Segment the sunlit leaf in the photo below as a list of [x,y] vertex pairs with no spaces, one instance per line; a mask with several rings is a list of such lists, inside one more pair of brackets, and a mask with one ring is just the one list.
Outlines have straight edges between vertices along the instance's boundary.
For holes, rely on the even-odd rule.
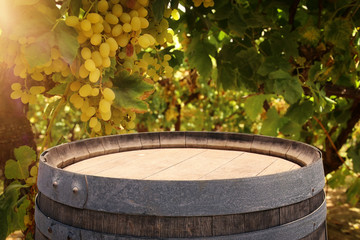
[[68,64],[71,64],[74,60],[77,54],[79,48],[79,44],[77,40],[77,35],[78,35],[75,29],[70,27],[66,25],[64,21],[60,21],[54,30],[58,47],[63,58]]
[[139,98],[147,92],[153,90],[153,86],[143,80],[140,76],[135,74],[129,75],[129,73],[125,70],[116,75],[113,81],[114,86],[113,90],[116,96],[114,102],[116,106],[124,108],[131,108],[141,110],[147,110],[147,106],[145,102]]
[[12,159],[8,160],[5,165],[5,177],[8,179],[23,179],[23,180],[29,177],[29,168],[30,164],[34,162],[36,159],[36,154],[34,150],[27,146],[22,146],[18,148],[15,148],[14,153],[16,160],[12,160]]

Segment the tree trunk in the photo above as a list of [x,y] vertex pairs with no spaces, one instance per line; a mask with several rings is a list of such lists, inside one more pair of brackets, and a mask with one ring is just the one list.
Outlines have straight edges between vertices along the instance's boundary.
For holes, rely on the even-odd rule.
[[34,137],[30,123],[25,114],[25,108],[20,100],[14,100],[10,98],[11,91],[11,84],[15,82],[20,82],[21,80],[13,75],[12,70],[6,70],[5,66],[0,66],[0,85],[1,83],[0,92],[0,178],[4,180],[4,170],[5,162],[9,159],[14,157],[13,152],[14,148],[24,145],[27,145],[31,147],[36,151],[36,145],[34,139]]

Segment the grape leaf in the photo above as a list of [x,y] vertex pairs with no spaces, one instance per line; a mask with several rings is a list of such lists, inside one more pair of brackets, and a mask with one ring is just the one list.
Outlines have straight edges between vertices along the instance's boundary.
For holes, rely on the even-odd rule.
[[169,1],[170,0],[154,0],[151,6],[152,11],[154,15],[156,21],[160,21],[163,17],[164,11]]
[[64,84],[58,84],[47,92],[48,94],[53,95],[62,95],[65,91],[68,84],[66,83],[62,83]]
[[353,30],[352,29],[349,21],[342,19],[339,18],[325,25],[324,33],[325,41],[327,41],[333,44],[334,44],[335,48],[341,49],[344,50],[344,49],[349,48],[349,40]]
[[15,160],[10,159],[6,162],[5,167],[5,177],[8,179],[25,179],[30,176],[29,175],[29,167],[32,162],[36,161],[36,155],[35,151],[28,146],[22,146],[14,149]]
[[266,57],[264,61],[260,66],[257,71],[258,74],[265,77],[266,76],[270,73],[280,69],[287,71],[291,69],[291,65],[281,57],[275,56],[268,56],[270,57]]
[[132,108],[140,110],[147,110],[147,105],[144,101],[140,99],[145,93],[153,90],[153,85],[150,84],[144,81],[139,75],[135,74],[130,75],[127,71],[123,70],[114,77],[113,82],[114,86],[113,89],[115,96],[114,105],[119,107],[128,108]]
[[223,63],[218,65],[218,75],[217,80],[219,85],[220,83],[225,90],[226,90],[234,88],[238,87],[237,86],[236,74],[235,70],[231,64],[227,63]]
[[275,93],[283,95],[285,99],[288,103],[292,104],[296,102],[301,98],[303,91],[303,90],[300,83],[297,78],[290,75],[289,73],[279,69],[279,70],[272,72],[269,74],[269,78],[274,81],[274,89]]
[[77,40],[77,38],[78,34],[77,34],[76,30],[66,25],[64,21],[60,21],[57,25],[54,31],[55,31],[56,40],[61,54],[64,60],[69,64],[71,64],[74,60],[77,54],[79,48],[79,44]]
[[353,206],[354,206],[359,202],[360,198],[360,178],[355,177],[355,178],[349,188],[348,188],[346,193],[348,202]]
[[[287,137],[288,137],[294,140],[300,140],[300,134],[302,129],[302,125],[301,125],[294,121],[289,120],[280,128],[280,132]],[[284,123],[286,120],[286,118],[284,118]]]
[[313,114],[314,110],[314,107],[313,102],[309,101],[305,101],[301,103],[296,103],[290,106],[285,115],[285,117],[286,117],[299,124],[299,125],[303,125]]
[[359,173],[360,173],[360,144],[355,145],[357,146],[353,146],[349,148],[348,153],[348,157],[352,159],[353,163],[353,168],[354,172]]
[[24,46],[24,55],[31,68],[33,68],[37,66],[42,65],[50,61],[51,57],[51,48],[48,43],[43,41],[40,38],[39,40],[31,44],[27,45]]
[[3,194],[0,195],[0,219],[2,219],[2,221],[0,221],[0,239],[5,239],[9,234],[15,230],[19,230],[17,229],[13,229],[13,226],[18,225],[16,224],[17,220],[16,213],[13,208],[18,204],[19,200],[20,193],[20,189],[25,187],[27,186],[23,185],[16,181],[10,183],[10,185],[6,187]]
[[199,35],[194,35],[191,41],[191,42],[188,47],[187,54],[187,55],[189,59],[189,65],[197,69],[199,73],[204,79],[210,76],[212,69],[212,62],[210,56],[211,55],[215,55],[216,50],[215,46],[204,40],[201,40]]
[[8,231],[13,232],[17,230],[25,230],[26,228],[24,221],[24,217],[26,214],[28,206],[29,208],[30,202],[25,196],[23,198],[17,201],[17,205],[20,204],[18,207],[15,207],[15,211],[11,211],[11,212],[7,217],[7,221],[11,223],[9,226],[9,227]]
[[266,95],[261,94],[259,95],[255,95],[248,98],[246,100],[244,104],[245,105],[244,107],[246,115],[252,120],[256,120],[257,116],[261,113],[263,108],[263,104],[266,98]]
[[245,32],[247,28],[246,24],[242,18],[240,13],[238,12],[240,11],[233,11],[229,18],[228,23],[229,28],[234,35],[241,38],[244,37]]
[[263,122],[263,124],[261,130],[261,134],[273,136],[277,136],[278,132],[278,129],[284,125],[285,119],[282,119],[279,115],[274,107],[272,107],[267,111],[266,118]]

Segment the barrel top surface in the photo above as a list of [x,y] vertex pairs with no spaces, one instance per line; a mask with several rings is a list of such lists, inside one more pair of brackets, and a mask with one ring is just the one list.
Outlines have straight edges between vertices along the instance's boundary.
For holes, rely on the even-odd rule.
[[88,175],[92,175],[105,177],[148,180],[209,180],[228,179],[250,177],[266,175],[289,171],[300,168],[298,164],[279,157],[241,151],[212,149],[196,148],[157,148],[153,149],[145,149],[121,152],[94,157],[75,163],[64,168],[64,170]]
[[314,147],[298,142],[275,138],[249,134],[202,132],[155,132],[123,135],[117,135],[83,140],[57,146],[47,150],[40,156],[38,184],[39,191],[54,201],[77,208],[104,211],[116,213],[147,214],[162,216],[202,216],[232,214],[266,210],[300,202],[320,192],[325,185],[324,174],[320,151]]

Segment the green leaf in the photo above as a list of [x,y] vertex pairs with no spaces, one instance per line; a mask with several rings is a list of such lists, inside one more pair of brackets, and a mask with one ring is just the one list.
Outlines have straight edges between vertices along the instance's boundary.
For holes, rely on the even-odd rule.
[[296,123],[300,125],[303,125],[307,120],[311,118],[314,112],[314,107],[313,102],[309,101],[305,101],[301,103],[296,103],[290,106],[285,115],[285,117],[289,118],[290,119]]
[[338,18],[325,25],[324,33],[325,41],[332,43],[335,47],[339,49],[344,50],[350,46],[350,38],[353,30],[351,26],[351,23],[347,20],[339,18]]
[[163,17],[164,11],[169,1],[170,0],[154,0],[151,5],[151,8],[154,15],[155,19],[157,22],[161,20]]
[[29,167],[32,162],[36,161],[36,154],[34,150],[28,146],[22,146],[14,149],[14,153],[16,160],[11,160],[13,159],[8,160],[5,165],[5,177],[8,179],[19,179],[23,180],[29,177]]
[[244,104],[245,105],[244,107],[246,115],[252,120],[256,120],[257,116],[262,112],[263,108],[263,104],[266,98],[266,95],[261,94],[259,95],[255,95],[248,98],[246,100]]
[[353,182],[352,183],[349,188],[348,188],[346,193],[348,202],[353,206],[354,206],[359,202],[360,198],[360,178],[356,177],[355,177]]
[[300,83],[297,78],[292,76],[287,72],[283,71],[281,69],[276,71],[269,74],[269,78],[274,81],[274,89],[275,93],[283,95],[285,99],[288,103],[292,104],[298,101],[302,96],[303,90]]
[[187,54],[187,55],[189,59],[189,65],[197,69],[199,73],[204,79],[210,76],[211,75],[212,67],[213,67],[212,62],[210,56],[215,54],[216,50],[215,46],[209,43],[204,40],[201,40],[199,36],[194,36],[191,42],[188,47]]
[[226,90],[234,88],[238,87],[237,86],[236,74],[235,70],[231,64],[228,63],[218,64],[218,75],[217,80],[219,85],[220,83],[225,90]]
[[294,121],[288,121],[280,128],[280,132],[287,137],[292,139],[295,140],[300,140],[301,133],[302,127],[301,125]]
[[355,146],[353,146],[349,148],[348,152],[348,156],[351,160],[352,159],[353,164],[353,168],[354,172],[359,173],[360,173],[360,145],[359,143]]
[[291,69],[291,65],[281,57],[275,56],[268,56],[270,57],[266,57],[265,60],[260,66],[257,71],[258,74],[265,77],[266,76],[270,73],[280,69],[284,71],[288,71]]
[[274,107],[272,107],[267,111],[266,118],[263,123],[261,130],[261,134],[273,136],[277,136],[279,128],[284,124],[284,119],[281,118]]
[[114,86],[113,90],[116,96],[114,101],[114,105],[124,108],[131,108],[141,110],[147,110],[147,106],[145,102],[139,98],[145,94],[143,93],[153,90],[153,85],[145,82],[139,75],[135,74],[130,75],[127,71],[123,70],[117,75],[115,77],[113,81]]
[[65,91],[68,84],[69,83],[64,83],[62,84],[58,84],[47,92],[48,94],[53,95],[63,95]]
[[79,15],[81,4],[82,1],[80,0],[70,0],[70,11],[72,15],[77,16]]
[[79,44],[77,40],[78,35],[75,29],[70,27],[66,25],[64,21],[59,21],[55,29],[55,33],[56,41],[63,59],[69,64],[71,64],[74,60],[77,54],[80,45]]
[[[22,204],[25,199],[24,198],[19,200],[20,193],[20,189],[26,187],[26,185],[23,185],[16,181],[12,181],[10,185],[6,187],[3,194],[0,195],[0,220],[1,218],[0,225],[0,239],[4,239],[12,232],[16,230],[21,230],[18,226],[18,216],[16,210],[17,204]],[[20,209],[21,213],[23,213],[23,209],[28,207],[25,205]]]
[[24,55],[31,68],[42,65],[50,61],[51,57],[51,47],[47,44],[49,43],[40,40],[28,45],[24,45]]
[[243,38],[246,30],[247,28],[245,21],[243,20],[241,14],[240,15],[239,11],[234,11],[232,15],[231,13],[229,20],[228,21],[228,25],[231,33],[238,37]]
[[335,188],[340,186],[345,185],[346,182],[345,181],[346,177],[350,174],[348,168],[344,165],[342,165],[339,169],[327,175],[327,181],[328,185],[332,188]]

